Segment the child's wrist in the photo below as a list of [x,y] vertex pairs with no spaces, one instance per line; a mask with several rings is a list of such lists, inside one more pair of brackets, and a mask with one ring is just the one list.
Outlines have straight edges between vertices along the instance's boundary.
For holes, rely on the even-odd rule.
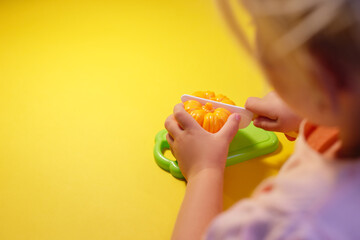
[[224,177],[224,167],[218,167],[216,168],[205,168],[197,171],[190,174],[189,175],[187,179],[188,182],[193,181],[204,179],[208,180],[214,178],[219,179],[223,179]]

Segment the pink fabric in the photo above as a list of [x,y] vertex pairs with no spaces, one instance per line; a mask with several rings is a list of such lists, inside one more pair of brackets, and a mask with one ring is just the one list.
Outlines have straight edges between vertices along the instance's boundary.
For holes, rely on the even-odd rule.
[[332,239],[337,240],[360,239],[360,159],[336,159],[322,155],[311,148],[304,139],[302,127],[296,146],[295,152],[284,165],[276,177],[265,180],[256,190],[251,198],[242,200],[236,204],[232,208],[218,216],[211,224],[205,237],[208,240],[228,240],[233,239],[256,240],[274,240],[282,239],[286,240],[315,239]]

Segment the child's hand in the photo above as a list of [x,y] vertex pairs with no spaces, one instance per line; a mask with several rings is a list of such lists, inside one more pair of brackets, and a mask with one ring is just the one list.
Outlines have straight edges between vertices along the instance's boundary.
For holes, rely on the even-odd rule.
[[220,131],[214,134],[208,132],[202,128],[190,114],[185,111],[182,102],[174,107],[174,114],[170,115],[165,122],[165,127],[168,131],[167,140],[169,142],[171,150],[178,162],[180,168],[184,176],[188,180],[195,176],[200,172],[208,170],[224,171],[229,145],[236,133],[238,129],[240,118],[239,114],[232,114],[228,119],[226,123]]
[[302,119],[293,112],[280,98],[275,92],[271,92],[261,99],[253,97],[249,98],[248,99],[245,105],[245,108],[251,111],[258,116],[254,120],[253,122],[256,127],[262,128],[266,130],[273,131],[284,132],[282,133],[296,132],[299,130],[299,126]]

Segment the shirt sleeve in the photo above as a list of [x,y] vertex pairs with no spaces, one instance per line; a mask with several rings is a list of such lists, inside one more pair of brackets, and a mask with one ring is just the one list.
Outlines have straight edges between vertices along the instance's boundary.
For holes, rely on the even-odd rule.
[[218,216],[211,224],[205,236],[205,240],[233,240],[237,239],[254,240],[305,239],[321,239],[314,230],[314,224],[308,217],[307,213],[296,212],[289,204],[278,201],[277,197],[270,194],[259,199],[255,198],[245,199],[236,204],[235,206]]
[[250,240],[265,239],[265,237],[268,233],[274,219],[270,221],[271,214],[269,210],[259,206],[253,200],[249,199],[245,199],[238,203],[236,206],[217,217],[210,226],[210,227],[205,238],[206,240],[233,239],[248,239]]

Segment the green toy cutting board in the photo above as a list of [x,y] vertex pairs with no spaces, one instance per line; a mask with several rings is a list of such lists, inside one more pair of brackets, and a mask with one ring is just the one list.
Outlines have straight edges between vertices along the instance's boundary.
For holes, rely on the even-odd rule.
[[[251,124],[246,128],[238,130],[238,131],[230,145],[227,159],[226,166],[229,166],[273,152],[278,148],[278,140],[275,134],[256,127]],[[155,140],[154,153],[154,157],[157,164],[163,169],[171,173],[175,177],[180,179],[184,178],[178,166],[177,160],[176,162],[167,158],[164,155],[165,150],[169,149],[169,145],[166,139],[167,132],[165,129],[157,133]]]

